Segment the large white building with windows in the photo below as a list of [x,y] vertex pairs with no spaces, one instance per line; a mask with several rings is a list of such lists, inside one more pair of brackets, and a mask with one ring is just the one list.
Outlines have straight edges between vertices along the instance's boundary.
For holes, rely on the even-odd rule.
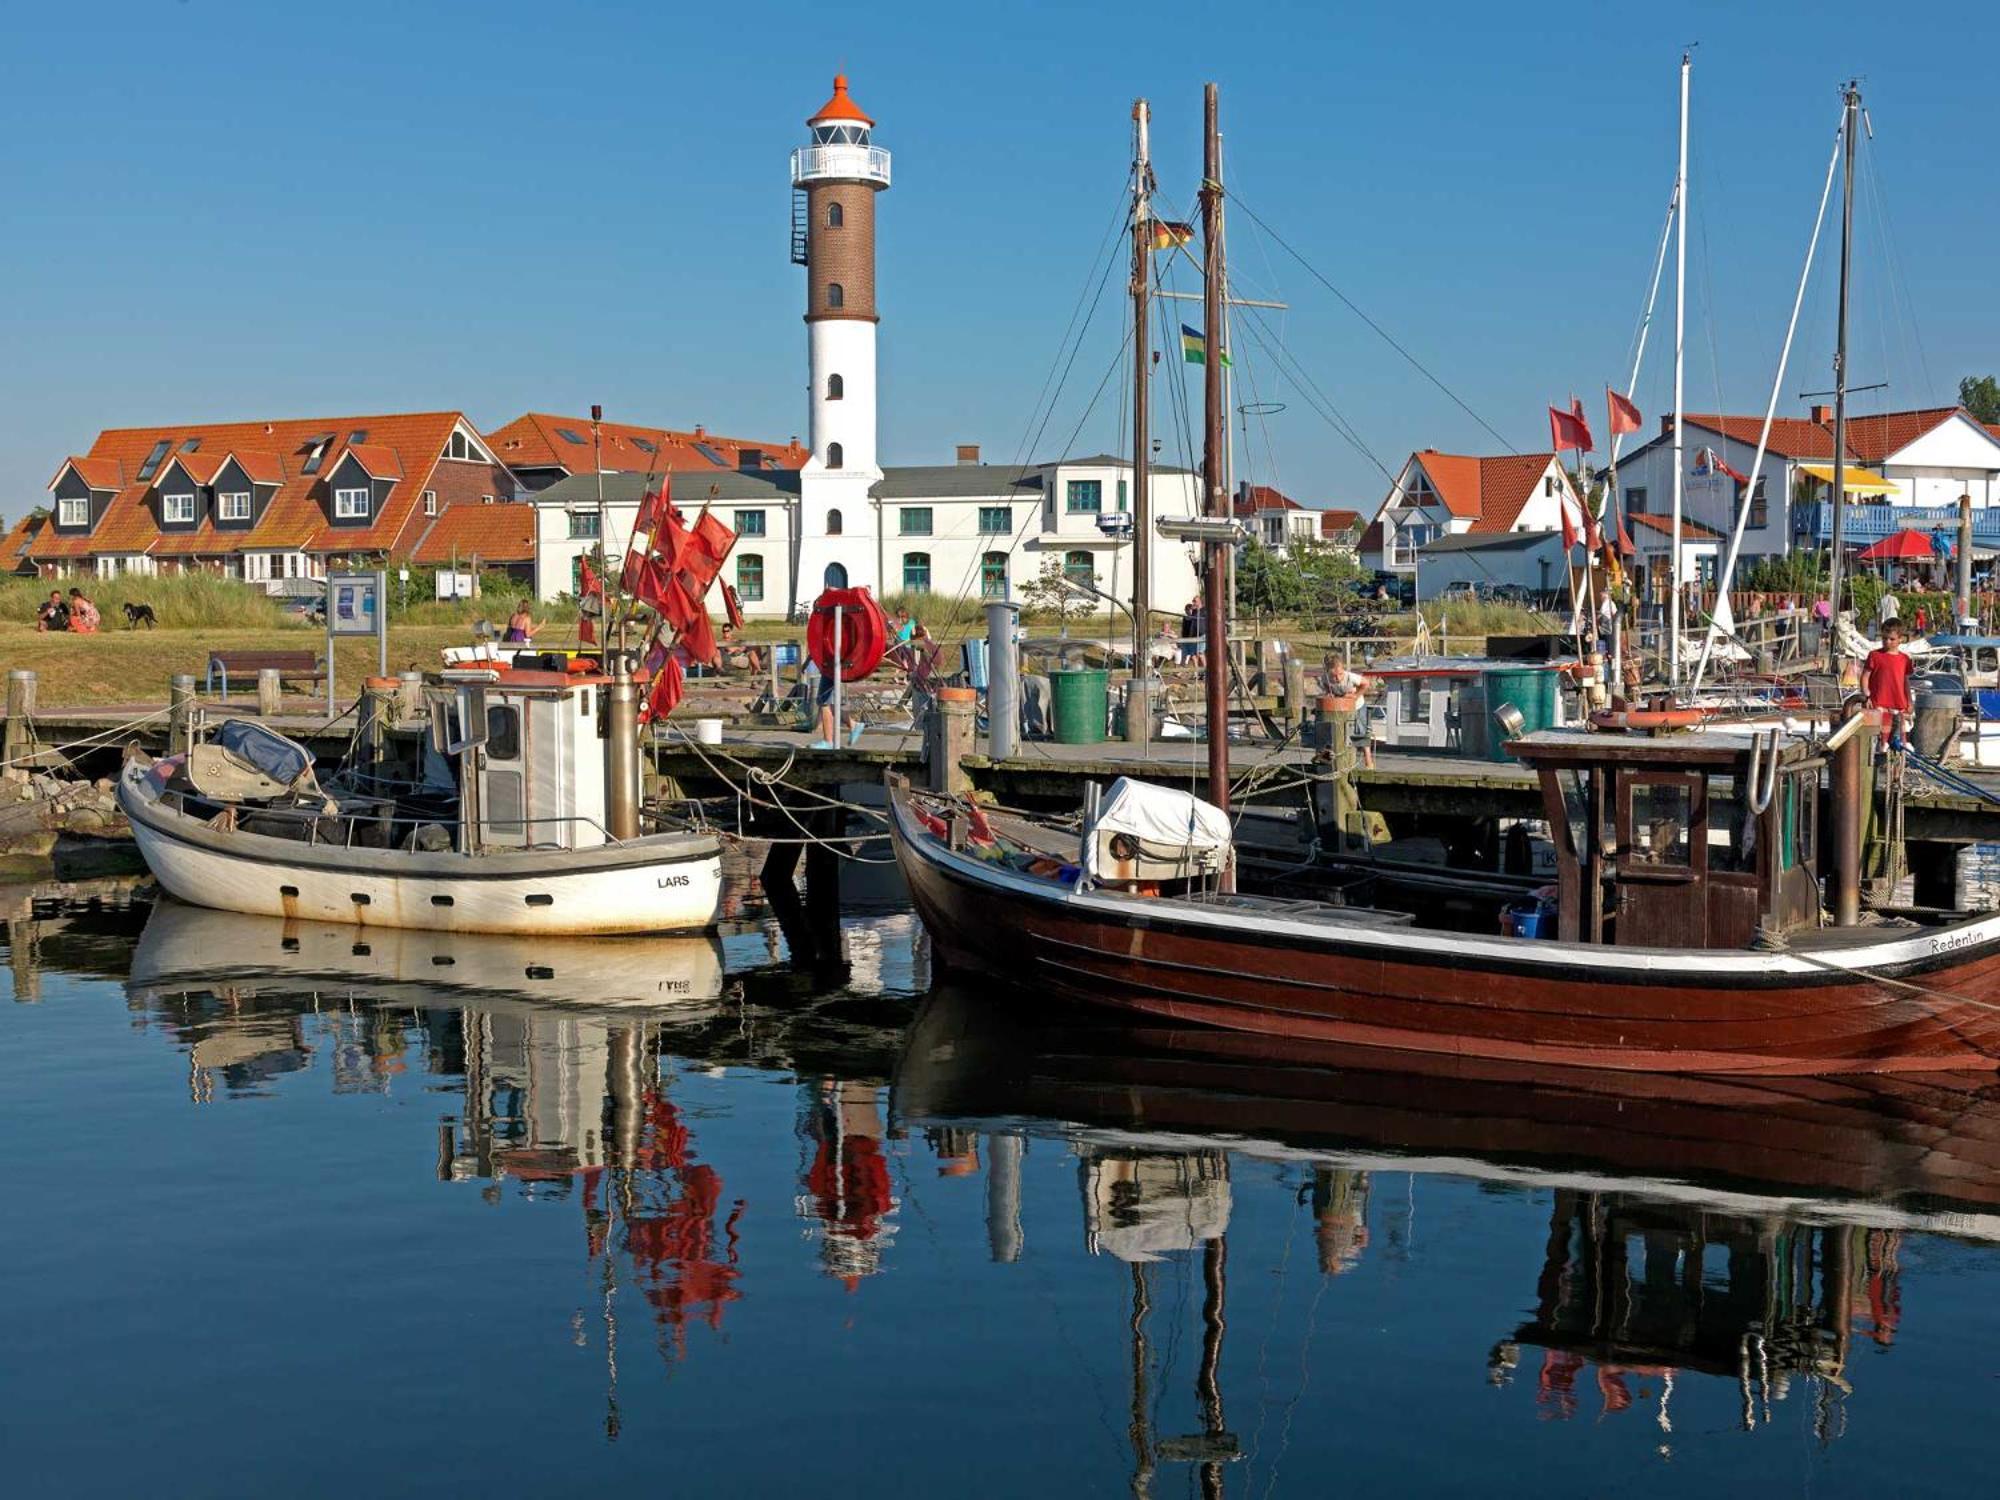
[[[675,475],[673,497],[690,518],[705,503],[737,531],[739,539],[724,573],[751,617],[783,618],[805,610],[829,584],[881,584],[882,595],[924,592],[956,598],[1020,598],[1023,588],[1048,570],[1124,601],[1132,594],[1133,545],[1129,522],[1131,464],[1108,454],[1018,468],[983,464],[969,446],[952,466],[887,466],[855,503],[808,512],[804,534],[799,523],[807,478],[795,470]],[[534,494],[539,590],[545,600],[576,591],[580,560],[597,546],[599,476],[580,473]],[[1153,599],[1162,614],[1174,615],[1198,590],[1193,548],[1156,536],[1152,549]],[[619,556],[644,490],[660,481],[642,473],[605,473],[602,478],[608,553]],[[1194,515],[1199,477],[1183,469],[1151,470],[1150,493],[1155,515]]]
[[[1133,593],[1129,460],[1107,455],[1020,466],[984,464],[976,446],[960,446],[954,465],[885,467],[878,462],[876,203],[891,182],[890,154],[872,140],[874,125],[837,77],[833,94],[807,121],[810,139],[792,153],[792,258],[805,272],[810,441],[801,467],[676,473],[672,498],[689,517],[707,503],[740,537],[726,571],[747,615],[783,618],[801,613],[828,587],[867,586],[881,596],[925,592],[955,598],[1020,598],[1023,588],[1049,570],[1123,601]],[[533,495],[539,591],[546,600],[577,589],[579,560],[598,544],[598,474],[573,472]],[[1151,548],[1151,597],[1161,614],[1174,616],[1198,588],[1192,548],[1154,536]],[[643,492],[658,477],[609,471],[603,475],[605,551],[619,558]],[[1191,516],[1199,511],[1197,476],[1172,468],[1151,470],[1149,493],[1154,516]]]

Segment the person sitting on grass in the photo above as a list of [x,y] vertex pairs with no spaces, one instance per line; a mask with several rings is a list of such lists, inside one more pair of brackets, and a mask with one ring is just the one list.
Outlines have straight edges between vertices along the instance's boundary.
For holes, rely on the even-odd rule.
[[38,609],[36,629],[38,633],[65,632],[69,625],[69,609],[61,590],[51,590],[49,598]]
[[68,612],[68,629],[73,633],[97,633],[100,623],[99,612],[92,601],[76,586],[69,591]]

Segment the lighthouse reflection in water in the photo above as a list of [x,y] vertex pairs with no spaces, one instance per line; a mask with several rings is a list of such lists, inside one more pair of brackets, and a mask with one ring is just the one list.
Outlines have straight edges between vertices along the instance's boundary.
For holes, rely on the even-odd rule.
[[1398,1075],[1160,1030],[1137,1033],[1036,1015],[977,987],[931,990],[920,931],[903,909],[851,910],[815,931],[742,909],[719,938],[519,946],[131,907],[110,889],[94,904],[10,898],[0,1101],[15,1163],[0,1238],[17,1286],[7,1462],[23,1493],[296,1489],[297,1455],[345,1429],[305,1489],[502,1486],[542,1494],[659,1471],[707,1486],[887,1493],[1321,1493],[1333,1473],[1373,1491],[1444,1492],[1531,1473],[1556,1490],[1759,1483],[1857,1490],[1921,1449],[1922,1490],[1971,1477],[2000,1313],[2000,1108],[1989,1080],[1700,1089]]

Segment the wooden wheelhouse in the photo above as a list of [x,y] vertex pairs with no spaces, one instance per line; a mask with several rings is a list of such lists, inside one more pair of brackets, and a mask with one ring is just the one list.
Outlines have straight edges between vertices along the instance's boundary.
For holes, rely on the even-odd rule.
[[1763,933],[1774,936],[1817,926],[1822,899],[1817,875],[1819,786],[1825,759],[1799,738],[1703,732],[1660,735],[1544,732],[1513,742],[1512,751],[1537,771],[1556,856],[1560,901],[1557,936],[1564,941],[1623,946],[1744,949]]

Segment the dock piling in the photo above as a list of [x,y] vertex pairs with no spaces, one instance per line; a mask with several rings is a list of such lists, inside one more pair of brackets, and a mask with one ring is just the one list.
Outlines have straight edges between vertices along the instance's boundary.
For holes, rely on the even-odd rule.
[[8,672],[4,740],[0,740],[0,775],[6,779],[25,780],[31,775],[27,762],[31,756],[34,732],[32,720],[37,706],[38,679],[35,671],[28,669],[13,669]]
[[169,750],[171,754],[186,754],[193,746],[196,706],[196,678],[191,674],[175,674],[170,677],[169,690]]
[[258,714],[262,717],[273,717],[282,710],[282,684],[280,671],[273,668],[263,668],[258,671],[257,688]]
[[976,724],[976,693],[972,688],[946,687],[938,691],[935,712],[931,715],[926,755],[929,789],[933,792],[958,795],[970,790],[971,782],[962,761],[973,750]]
[[1015,638],[1018,605],[1008,600],[995,600],[986,604],[989,757],[995,760],[1012,759],[1018,751],[1018,727],[1020,722],[1019,675]]

